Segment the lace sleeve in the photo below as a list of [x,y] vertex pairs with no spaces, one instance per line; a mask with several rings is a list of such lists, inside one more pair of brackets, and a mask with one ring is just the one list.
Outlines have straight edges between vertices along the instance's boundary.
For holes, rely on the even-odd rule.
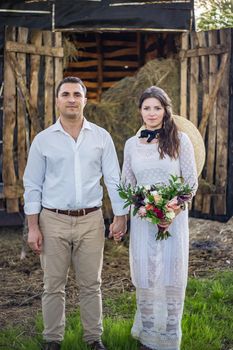
[[136,184],[136,179],[131,166],[131,160],[132,148],[130,147],[130,143],[127,141],[125,145],[124,152],[124,159],[122,171],[122,177],[121,179],[122,183],[127,184],[125,185],[130,184],[133,186],[137,185]]
[[198,182],[195,158],[193,146],[189,138],[186,134],[182,133],[181,135],[180,144],[180,162],[181,174],[184,179],[184,181],[190,185],[193,189],[192,193],[194,197],[198,187]]

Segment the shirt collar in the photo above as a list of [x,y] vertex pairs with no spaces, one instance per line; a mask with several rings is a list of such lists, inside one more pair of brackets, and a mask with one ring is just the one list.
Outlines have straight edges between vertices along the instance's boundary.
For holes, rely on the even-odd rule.
[[[61,118],[58,118],[55,124],[52,125],[52,131],[58,131],[65,132],[61,124],[60,119]],[[85,117],[84,116],[83,124],[81,130],[88,129],[88,130],[92,130],[90,122],[87,121]]]

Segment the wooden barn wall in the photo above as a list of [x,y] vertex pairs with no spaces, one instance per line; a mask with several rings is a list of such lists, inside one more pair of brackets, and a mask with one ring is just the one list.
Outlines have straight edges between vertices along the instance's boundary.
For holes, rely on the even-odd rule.
[[133,32],[129,33],[125,32],[119,33],[79,33],[66,35],[64,43],[65,51],[65,55],[69,56],[64,73],[65,76],[77,76],[83,80],[88,90],[88,99],[100,101],[102,93],[112,86],[122,78],[134,75],[137,70],[150,60],[157,58],[167,58],[176,55],[178,49],[180,34],[170,33],[139,33]]
[[229,176],[232,171],[229,167],[229,158],[231,155],[231,148],[228,147],[231,136],[229,132],[229,126],[231,122],[229,119],[229,97],[231,53],[231,29],[223,29],[212,31],[186,34],[182,34],[182,50],[180,51],[181,67],[181,101],[180,114],[185,116],[197,126],[204,139],[206,147],[206,160],[204,169],[199,180],[200,185],[192,207],[192,210],[194,214],[221,219],[230,215],[229,200],[231,180]]
[[7,212],[18,212],[22,206],[22,196],[23,192],[22,179],[30,144],[36,134],[54,122],[54,99],[55,87],[63,76],[63,57],[62,38],[61,33],[53,33],[49,31],[29,30],[26,28],[7,28],[5,35],[4,70],[4,110],[3,133],[3,142],[4,146],[2,163],[3,167],[2,176],[4,185],[3,190]]
[[[233,170],[233,123],[232,119],[233,103],[232,52],[231,39],[232,29],[206,32],[185,34],[165,33],[79,33],[65,34],[64,38],[66,42],[64,47],[66,67],[64,71],[64,76],[73,75],[79,76],[88,87],[88,98],[97,101],[101,99],[101,95],[118,80],[132,75],[149,60],[156,58],[180,57],[181,97],[180,114],[191,120],[199,129],[205,141],[206,147],[206,162],[200,178],[200,187],[192,206],[191,215],[223,220],[233,214],[233,186],[232,182]],[[53,122],[54,111],[52,107],[56,82],[62,77],[61,35],[58,42],[52,33],[33,30],[28,32],[22,28],[7,30],[6,37],[4,80],[5,122],[3,127],[4,155],[2,160],[3,168],[4,195],[6,199],[6,208],[8,212],[18,211],[22,202],[22,176],[30,143],[36,133]]]

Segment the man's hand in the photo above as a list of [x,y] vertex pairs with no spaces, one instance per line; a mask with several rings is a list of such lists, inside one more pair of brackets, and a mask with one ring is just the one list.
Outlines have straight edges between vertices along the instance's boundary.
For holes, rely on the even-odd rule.
[[29,215],[27,216],[28,220],[28,225],[29,229],[28,236],[28,244],[33,251],[38,255],[40,255],[42,250],[42,245],[43,237],[38,224],[38,215],[36,214],[34,215]]
[[109,233],[109,238],[111,238],[113,237],[116,242],[121,241],[122,238],[125,234],[127,230],[127,216],[125,215],[121,216],[114,216],[114,218],[113,222],[110,226]]

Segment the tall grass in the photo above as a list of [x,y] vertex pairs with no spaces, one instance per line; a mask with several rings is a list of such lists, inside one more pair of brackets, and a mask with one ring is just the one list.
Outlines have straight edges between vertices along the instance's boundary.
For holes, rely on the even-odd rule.
[[[181,350],[233,350],[233,271],[221,273],[207,279],[190,279],[188,283],[182,327],[183,332],[182,345]],[[132,326],[135,309],[135,294],[126,292],[113,299],[108,299],[104,300],[104,306],[105,312],[103,341],[110,350],[137,350],[139,347],[137,342],[130,336],[130,330]],[[36,320],[36,332],[34,337],[29,338],[25,335],[26,330],[19,328],[3,330],[0,331],[0,350],[39,350],[41,342],[42,320],[39,316]],[[69,315],[67,319],[65,338],[62,346],[62,350],[88,350],[88,348],[82,341],[82,330],[79,313],[78,311]]]

